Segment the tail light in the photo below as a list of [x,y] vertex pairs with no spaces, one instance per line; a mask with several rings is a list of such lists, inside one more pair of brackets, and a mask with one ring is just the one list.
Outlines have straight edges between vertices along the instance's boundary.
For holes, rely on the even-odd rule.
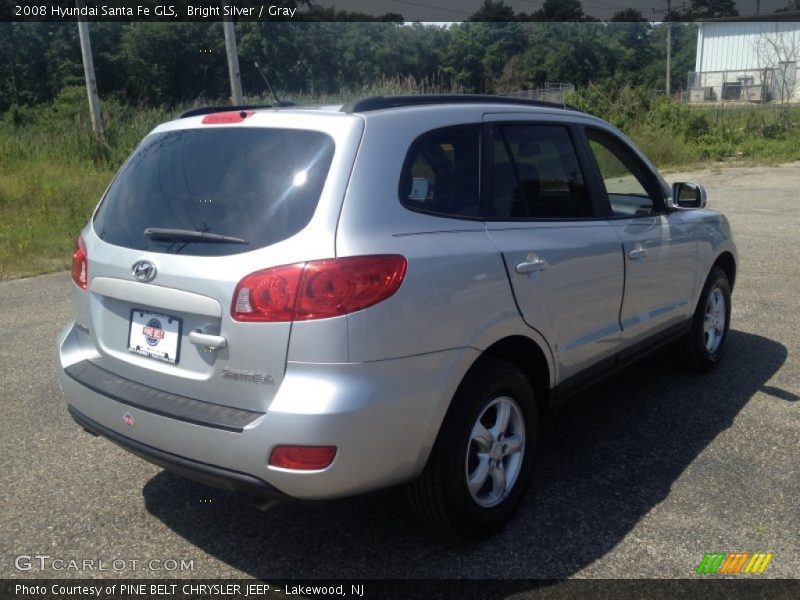
[[297,470],[319,470],[328,467],[333,461],[335,457],[337,448],[334,446],[298,446],[283,445],[274,447],[270,454],[268,462],[269,466]]
[[76,240],[75,247],[72,257],[72,266],[71,271],[72,275],[72,279],[79,288],[86,290],[88,286],[88,256],[85,244],[82,236],[78,236]]
[[404,279],[407,263],[403,256],[393,255],[378,255],[374,256],[347,257],[281,266],[258,271],[247,276],[240,281],[235,290],[231,310],[233,320],[266,322],[311,320],[339,316],[360,310],[381,302],[395,293]]

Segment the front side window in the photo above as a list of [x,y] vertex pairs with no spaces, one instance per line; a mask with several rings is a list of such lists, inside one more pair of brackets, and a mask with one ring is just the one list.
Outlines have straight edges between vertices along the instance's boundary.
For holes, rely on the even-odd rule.
[[494,126],[491,145],[492,163],[490,177],[490,196],[487,209],[490,217],[503,220],[548,219],[571,219],[592,217],[593,213],[588,191],[569,131],[564,126],[547,125],[508,124]]
[[644,216],[655,214],[659,206],[652,194],[648,192],[648,187],[652,187],[643,168],[620,144],[604,133],[593,129],[587,129],[589,144],[602,178],[613,215],[617,217]]
[[426,133],[413,143],[404,162],[399,188],[399,194],[402,204],[408,208],[450,217],[477,217],[479,212],[479,169],[480,125],[464,125],[439,129]]

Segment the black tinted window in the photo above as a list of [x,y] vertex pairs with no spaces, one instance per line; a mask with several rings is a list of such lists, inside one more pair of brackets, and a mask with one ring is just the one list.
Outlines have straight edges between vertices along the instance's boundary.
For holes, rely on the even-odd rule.
[[593,216],[588,192],[569,132],[563,126],[539,125],[500,125],[494,127],[492,143],[492,161],[489,212],[488,216],[501,219],[554,218],[583,218]]
[[480,125],[469,125],[439,129],[423,135],[412,144],[403,166],[399,190],[401,202],[409,208],[455,217],[477,217],[479,210],[479,147]]
[[[225,255],[253,250],[290,237],[307,225],[315,210],[328,173],[334,150],[333,140],[327,135],[314,131],[257,128],[211,128],[173,131],[148,137],[126,163],[111,186],[96,215],[94,225],[99,237],[110,243],[136,249],[198,255]],[[144,234],[146,228],[161,228],[208,232],[247,240],[247,244],[220,244],[151,239]]]

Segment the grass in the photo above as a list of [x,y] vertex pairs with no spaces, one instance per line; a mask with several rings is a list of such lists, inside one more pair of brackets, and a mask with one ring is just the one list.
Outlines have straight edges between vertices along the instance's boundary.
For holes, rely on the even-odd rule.
[[[143,136],[158,123],[168,120],[185,107],[137,108],[111,100],[104,102],[105,144],[93,140],[83,88],[66,88],[52,105],[36,107],[14,107],[0,117],[0,279],[28,276],[69,268],[75,237],[85,224],[117,169]],[[599,87],[589,88],[569,101],[610,121],[628,133],[660,169],[678,169],[713,161],[741,160],[751,163],[775,163],[800,159],[800,109],[746,108],[735,110],[686,106],[664,99],[656,99],[634,90],[607,92]],[[298,104],[333,104],[364,96],[386,94],[457,92],[464,90],[443,89],[435,82],[417,82],[407,79],[390,79],[356,90],[346,90],[337,95],[291,97]],[[247,98],[248,103],[269,103],[269,98]]]
[[106,105],[106,144],[94,141],[88,118],[84,111],[85,97],[81,89],[69,88],[50,106],[9,110],[0,122],[0,279],[33,275],[68,268],[75,240],[120,164],[145,133],[157,123],[166,119],[168,112],[160,109],[140,111],[111,102]]
[[107,170],[86,169],[49,160],[34,161],[19,161],[10,166],[4,164],[0,169],[0,278],[25,276],[68,268],[75,239],[114,172]]

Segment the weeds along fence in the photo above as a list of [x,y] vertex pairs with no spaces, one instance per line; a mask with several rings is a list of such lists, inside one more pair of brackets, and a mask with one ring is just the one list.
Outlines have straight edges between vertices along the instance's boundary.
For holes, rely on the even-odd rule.
[[727,103],[723,105],[689,104],[661,95],[653,94],[652,90],[608,84],[587,85],[568,97],[567,102],[585,111],[608,120],[629,135],[659,167],[688,165],[703,160],[722,160],[741,158],[753,160],[784,161],[800,159],[800,106],[758,105]]

